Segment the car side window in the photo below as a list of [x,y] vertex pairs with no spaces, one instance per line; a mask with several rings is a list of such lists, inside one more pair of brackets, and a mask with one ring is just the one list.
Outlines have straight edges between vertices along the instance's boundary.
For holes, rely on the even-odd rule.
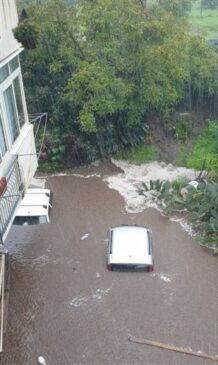
[[150,256],[152,253],[152,231],[150,230],[146,231],[148,232],[148,247],[149,245],[148,249]]
[[111,255],[112,253],[112,246],[113,236],[113,232],[111,229],[108,234],[108,250]]

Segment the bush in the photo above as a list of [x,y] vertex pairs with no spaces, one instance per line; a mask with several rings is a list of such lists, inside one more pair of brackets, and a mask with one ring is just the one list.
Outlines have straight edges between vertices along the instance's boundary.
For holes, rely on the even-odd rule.
[[142,195],[149,190],[154,190],[157,197],[159,198],[165,213],[169,215],[175,212],[186,212],[186,217],[196,230],[198,234],[198,238],[204,246],[213,249],[214,253],[218,254],[218,184],[209,184],[201,186],[196,190],[195,188],[189,190],[186,199],[182,199],[179,193],[181,186],[181,181],[169,183],[169,181],[161,182],[158,180],[154,181],[150,181],[149,185],[142,183],[138,193]]
[[204,168],[209,172],[211,177],[218,180],[218,121],[209,121],[207,128],[204,131],[196,140],[194,144],[193,151],[192,155],[187,159],[187,166],[193,168],[197,169],[201,169],[204,164]]
[[188,212],[188,219],[192,222],[199,232],[199,238],[205,246],[213,248],[215,253],[218,253],[218,184],[208,184],[205,186],[201,186],[197,191],[195,190],[190,191],[185,201],[185,206]]
[[39,29],[36,24],[27,19],[23,21],[13,30],[14,36],[17,40],[18,42],[22,43],[23,47],[27,49],[32,49],[36,48],[37,44],[39,40]]
[[156,159],[156,151],[154,145],[150,145],[145,142],[144,143],[139,146],[139,147],[129,150],[128,151],[124,150],[116,154],[116,159],[126,160],[133,161],[138,163],[142,163],[147,161],[151,161]]

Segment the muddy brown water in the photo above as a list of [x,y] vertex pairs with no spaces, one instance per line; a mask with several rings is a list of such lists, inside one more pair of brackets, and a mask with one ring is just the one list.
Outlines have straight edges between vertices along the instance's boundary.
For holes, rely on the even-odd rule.
[[[0,365],[35,365],[39,355],[44,357],[47,365],[139,365],[143,364],[160,365],[200,365],[213,364],[211,361],[127,341],[130,335],[208,353],[212,355],[218,354],[218,272],[217,259],[207,250],[201,247],[176,223],[171,222],[153,209],[148,209],[141,213],[135,214],[124,213],[124,201],[117,191],[111,189],[98,177],[61,176],[55,177],[49,176],[48,182],[55,195],[51,220],[50,224],[27,227],[13,227],[7,239],[6,246],[11,255],[11,281],[7,331],[4,340],[4,350],[0,357]],[[153,231],[155,267],[154,273],[107,272],[106,267],[106,233],[109,226],[124,224],[149,225]],[[98,172],[102,175],[116,172],[109,169],[100,167]],[[83,174],[85,169],[77,170]]]

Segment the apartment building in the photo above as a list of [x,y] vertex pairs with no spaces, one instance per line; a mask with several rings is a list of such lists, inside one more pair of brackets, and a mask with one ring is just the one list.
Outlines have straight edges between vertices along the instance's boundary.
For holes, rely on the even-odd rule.
[[22,51],[22,46],[15,40],[12,30],[18,25],[18,18],[15,0],[0,0],[0,301],[0,351],[2,351],[2,343],[4,324],[3,325],[5,299],[7,294],[5,286],[5,277],[7,256],[4,250],[4,243],[13,221],[15,213],[28,186],[37,168],[37,159],[34,136],[33,126],[29,121],[22,78],[21,66],[19,56]]

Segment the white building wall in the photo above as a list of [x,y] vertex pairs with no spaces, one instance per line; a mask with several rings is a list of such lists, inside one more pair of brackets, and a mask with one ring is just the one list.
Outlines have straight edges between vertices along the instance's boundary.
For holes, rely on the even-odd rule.
[[[25,123],[20,132],[15,142],[10,147],[9,138],[7,145],[8,150],[4,157],[2,163],[0,159],[0,176],[2,176],[10,164],[11,159],[11,155],[21,155],[19,159],[25,183],[25,187],[28,187],[30,181],[37,169],[37,160],[33,130],[33,126],[29,123],[26,105],[25,94],[23,89],[21,72],[20,69],[16,71],[16,75],[12,74],[2,83],[0,85],[0,114],[4,127],[5,136],[7,140],[7,117],[4,104],[3,95],[4,89],[12,84],[14,78],[19,74],[21,78],[20,83],[22,95]],[[0,67],[7,64],[17,55],[22,51],[21,44],[16,41],[12,31],[18,24],[18,17],[16,5],[16,0],[0,0]]]
[[[22,195],[28,187],[36,171],[38,162],[36,152],[33,125],[29,123],[20,65],[19,58],[19,54],[22,50],[21,46],[15,39],[12,30],[18,25],[18,18],[15,0],[0,0],[0,179],[7,179],[7,184],[0,196],[0,243],[4,242],[9,231],[12,223],[15,210],[20,203],[20,199]],[[19,199],[8,198],[6,196],[17,196]]]
[[33,126],[29,124],[25,125],[22,132],[15,143],[13,147],[12,152],[13,154],[18,155],[18,160],[24,179],[25,186],[24,189],[28,188],[31,182],[32,178],[36,171],[38,162],[37,161],[35,142],[33,131]]
[[13,35],[12,29],[16,27],[18,23],[18,19],[16,5],[15,0],[0,0],[0,61],[2,61],[19,48],[20,48],[20,45],[16,40]]

